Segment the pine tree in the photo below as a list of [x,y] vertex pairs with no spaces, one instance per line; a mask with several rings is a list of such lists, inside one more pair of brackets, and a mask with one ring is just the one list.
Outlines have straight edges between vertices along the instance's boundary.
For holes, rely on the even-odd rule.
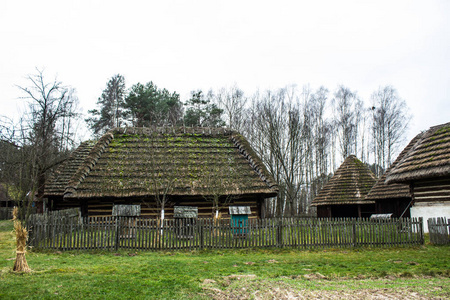
[[106,89],[102,93],[101,97],[98,98],[97,105],[100,109],[93,109],[88,112],[93,116],[85,120],[95,135],[101,135],[106,131],[114,127],[119,127],[124,125],[126,121],[125,118],[126,114],[124,106],[125,106],[125,80],[123,76],[119,74],[116,74],[108,81]]

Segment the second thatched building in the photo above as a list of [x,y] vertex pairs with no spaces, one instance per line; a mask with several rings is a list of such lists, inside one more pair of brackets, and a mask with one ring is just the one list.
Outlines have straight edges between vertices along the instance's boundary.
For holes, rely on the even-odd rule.
[[[423,217],[425,220],[432,217],[450,217],[450,122],[432,127],[426,131],[418,135],[408,150],[386,177],[386,185],[397,183],[409,185],[412,200],[412,206],[410,210],[411,217]],[[427,230],[425,221],[425,230]]]
[[376,177],[370,169],[355,156],[353,155],[347,157],[326,185],[322,189],[314,199],[311,205],[317,207],[317,216],[322,218],[341,217],[368,217],[375,212],[375,201],[366,200],[365,197],[375,183]]

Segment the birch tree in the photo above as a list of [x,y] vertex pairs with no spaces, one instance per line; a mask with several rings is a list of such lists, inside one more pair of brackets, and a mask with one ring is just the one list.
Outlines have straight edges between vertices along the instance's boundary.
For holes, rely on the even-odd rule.
[[342,160],[343,160],[352,154],[356,154],[357,146],[358,122],[359,115],[357,112],[362,106],[361,102],[357,97],[356,92],[352,92],[348,87],[340,86],[335,93],[333,101],[334,123],[338,135],[339,143],[339,148]]
[[328,91],[325,87],[320,87],[306,99],[305,106],[305,128],[308,128],[309,134],[305,136],[304,141],[310,148],[308,156],[304,165],[307,169],[305,173],[309,172],[306,182],[302,200],[304,207],[303,211],[308,211],[310,203],[318,192],[327,181],[329,170],[329,162],[331,139],[332,132],[330,123],[325,116],[327,107]]
[[299,205],[299,196],[303,179],[301,168],[304,159],[304,155],[302,139],[303,132],[302,119],[300,104],[292,87],[289,87],[275,92],[268,91],[261,95],[258,94],[253,101],[250,115],[254,115],[253,122],[246,129],[247,132],[253,132],[255,133],[247,135],[253,146],[275,179],[279,183],[280,191],[276,201],[274,214],[281,217],[285,214],[291,215],[295,214]]
[[397,150],[407,130],[410,118],[407,109],[406,102],[399,97],[397,91],[391,86],[380,87],[380,88],[372,94],[372,131],[374,146],[375,163],[379,165],[384,170],[389,167],[394,158],[394,154]]

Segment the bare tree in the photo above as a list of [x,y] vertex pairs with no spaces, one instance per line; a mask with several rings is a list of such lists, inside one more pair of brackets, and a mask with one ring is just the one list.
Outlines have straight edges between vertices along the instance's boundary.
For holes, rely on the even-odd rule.
[[224,110],[225,118],[227,121],[228,127],[235,130],[240,131],[242,130],[244,109],[246,103],[246,99],[244,96],[244,92],[235,85],[229,89],[223,88],[215,95],[218,103],[220,107]]
[[25,258],[27,235],[25,225],[35,194],[41,200],[44,190],[44,186],[48,172],[65,158],[73,142],[73,119],[77,116],[76,109],[77,100],[72,89],[55,80],[51,82],[46,82],[42,71],[37,68],[37,74],[28,76],[29,86],[19,88],[24,94],[23,99],[27,100],[28,107],[18,127],[13,125],[11,121],[2,120],[0,141],[2,150],[0,162],[1,166],[1,179],[11,198],[18,204],[14,210],[14,225],[16,234],[17,252],[14,271],[30,271]]
[[407,130],[410,118],[405,101],[399,98],[397,91],[391,86],[380,87],[380,88],[372,94],[372,101],[373,105],[372,110],[372,132],[374,143],[374,147],[375,163],[378,164],[384,171],[391,164],[395,153]]
[[221,216],[220,210],[227,206],[230,203],[241,196],[242,192],[237,185],[240,179],[238,174],[239,166],[234,157],[228,157],[224,166],[223,160],[219,160],[211,162],[206,162],[203,168],[203,187],[206,191],[202,194],[204,199],[212,204],[213,216],[214,220],[219,220]]
[[305,99],[304,112],[304,134],[303,141],[305,145],[306,153],[306,158],[303,167],[306,177],[303,189],[301,202],[303,206],[299,213],[304,212],[309,212],[309,206],[312,200],[318,192],[327,181],[327,175],[329,171],[329,162],[331,138],[331,128],[329,122],[325,117],[328,94],[328,90],[321,86],[316,92],[307,94]]
[[[172,160],[171,149],[168,140],[168,136],[162,133],[159,133],[157,127],[148,137],[148,141],[152,146],[142,150],[143,151],[148,151],[148,155],[145,156],[150,158],[145,162],[147,173],[147,180],[145,183],[149,191],[154,197],[156,207],[160,214],[158,220],[161,227],[160,235],[164,234],[162,229],[165,217],[165,210],[170,201],[170,197],[175,187],[177,180],[175,169],[176,169],[176,161]],[[146,201],[144,201],[147,206],[151,207],[153,203]]]
[[309,105],[312,109],[313,123],[313,128],[315,129],[314,140],[315,151],[316,161],[316,175],[326,175],[328,172],[328,151],[330,140],[329,136],[331,131],[329,122],[325,118],[327,99],[328,99],[328,91],[325,87],[320,87],[315,93],[311,95]]
[[65,86],[60,82],[56,80],[47,83],[44,78],[43,71],[37,69],[37,74],[27,76],[31,86],[25,87],[19,86],[19,89],[26,95],[22,98],[28,101],[28,111],[24,117],[24,122],[20,132],[20,140],[23,148],[30,147],[31,154],[29,158],[32,162],[35,176],[31,176],[35,182],[31,185],[36,189],[38,197],[42,197],[47,172],[61,162],[67,157],[68,152],[73,145],[74,129],[74,119],[78,117],[77,108],[78,98],[75,96],[74,89]]
[[268,91],[262,95],[255,94],[252,104],[251,111],[248,115],[253,117],[251,122],[247,122],[246,127],[246,133],[254,148],[278,183],[279,183],[280,191],[276,201],[274,214],[281,216],[285,214],[290,215],[295,214],[299,205],[299,196],[302,184],[304,179],[301,167],[305,156],[302,142],[303,132],[303,122],[300,104],[297,98],[294,87],[287,87],[276,92]]
[[357,150],[358,116],[359,118],[358,110],[361,109],[362,105],[361,101],[357,97],[356,92],[352,92],[348,87],[340,86],[334,95],[333,103],[335,128],[336,128],[338,135],[341,156],[343,160],[351,154],[355,154]]
[[35,183],[37,176],[35,149],[29,144],[29,140],[22,131],[10,122],[8,129],[2,128],[2,135],[0,143],[0,179],[7,198],[11,200],[19,209],[17,212],[19,220],[25,220],[31,209],[32,198],[26,196],[31,191],[36,191]]

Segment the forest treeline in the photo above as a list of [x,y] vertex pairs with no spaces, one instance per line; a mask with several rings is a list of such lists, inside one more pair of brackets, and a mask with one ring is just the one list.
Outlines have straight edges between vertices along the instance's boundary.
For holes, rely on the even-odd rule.
[[[300,89],[295,86],[289,86],[275,90],[258,91],[249,95],[236,86],[207,91],[193,90],[188,100],[182,101],[179,94],[159,87],[152,82],[134,84],[127,89],[124,76],[118,74],[110,78],[96,104],[85,120],[94,137],[98,137],[112,127],[133,126],[145,127],[160,126],[227,127],[238,131],[245,136],[280,186],[280,196],[267,202],[270,216],[292,216],[310,213],[310,202],[344,159],[352,154],[367,163],[378,176],[390,165],[403,143],[410,118],[406,104],[392,86],[382,86],[365,101],[359,97],[356,91],[344,86],[339,86],[333,90],[323,87],[313,90],[306,85]],[[15,200],[25,199],[30,192],[42,196],[45,180],[54,168],[63,161],[76,145],[74,139],[80,115],[76,105],[78,100],[73,88],[64,85],[56,80],[46,82],[42,71],[37,70],[37,74],[28,76],[30,86],[19,88],[28,104],[28,110],[17,125],[4,116],[1,120],[1,181],[4,192]]]

